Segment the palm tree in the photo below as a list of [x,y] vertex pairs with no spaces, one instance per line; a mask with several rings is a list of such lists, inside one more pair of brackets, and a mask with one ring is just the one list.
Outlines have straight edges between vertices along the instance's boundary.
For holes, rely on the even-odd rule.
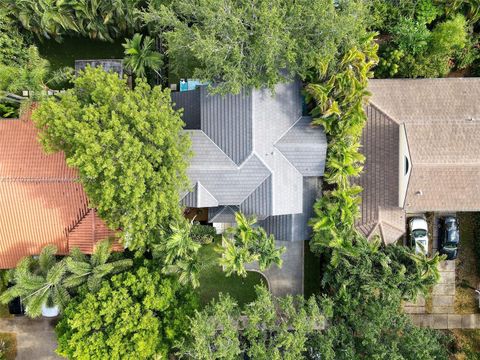
[[111,255],[111,240],[103,240],[96,245],[94,252],[91,257],[87,257],[77,248],[73,249],[69,257],[66,258],[66,267],[71,274],[64,279],[63,283],[66,288],[75,288],[85,283],[87,284],[88,288],[91,292],[96,292],[100,287],[102,279],[109,275],[121,272],[125,270],[133,265],[133,261],[129,259],[114,260],[109,262]]
[[274,236],[268,236],[264,229],[260,227],[255,227],[256,221],[255,217],[247,218],[243,213],[237,212],[235,216],[237,226],[229,229],[227,233],[222,240],[223,247],[220,262],[228,276],[234,273],[244,277],[248,274],[244,265],[250,263],[257,261],[261,270],[264,270],[274,263],[281,267],[282,261],[281,256],[285,250],[284,246],[276,249]]
[[132,71],[137,77],[145,77],[146,71],[147,68],[152,69],[160,78],[161,76],[157,69],[161,68],[163,63],[161,54],[155,51],[154,50],[154,40],[147,36],[143,39],[143,35],[136,33],[131,40],[127,39],[125,44],[123,44],[125,56],[125,64],[126,68]]
[[247,247],[241,247],[236,245],[232,238],[224,237],[222,240],[222,255],[220,259],[220,265],[223,266],[223,269],[227,276],[229,276],[235,273],[240,276],[245,277],[247,276],[247,271],[244,265],[255,261],[256,257],[251,253]]
[[49,245],[44,247],[39,256],[38,260],[31,257],[24,258],[18,265],[14,272],[13,280],[15,285],[6,290],[0,297],[0,302],[5,304],[19,296],[25,307],[25,311],[28,316],[34,318],[42,315],[42,307],[58,307],[60,311],[65,307],[70,297],[66,289],[63,284],[63,279],[66,272],[66,267],[64,261],[57,262],[55,255],[57,248],[53,245]]
[[187,222],[177,225],[171,225],[169,235],[164,242],[154,246],[153,253],[154,258],[161,259],[164,266],[162,271],[167,274],[173,274],[177,275],[180,283],[185,285],[190,284],[194,287],[199,286],[199,279],[198,279],[200,268],[197,257],[201,245],[192,239],[191,232],[192,224]]

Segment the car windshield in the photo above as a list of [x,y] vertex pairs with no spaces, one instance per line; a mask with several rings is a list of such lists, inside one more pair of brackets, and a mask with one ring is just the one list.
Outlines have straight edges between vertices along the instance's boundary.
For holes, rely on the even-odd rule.
[[446,243],[444,247],[444,248],[449,249],[456,249],[457,247],[456,243]]
[[417,230],[413,230],[413,236],[416,238],[421,237],[425,237],[427,234],[428,233],[424,230],[422,229],[415,229]]

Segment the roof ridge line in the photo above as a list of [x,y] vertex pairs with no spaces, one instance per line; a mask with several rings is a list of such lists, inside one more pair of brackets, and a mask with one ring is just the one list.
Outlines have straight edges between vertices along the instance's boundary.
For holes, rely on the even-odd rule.
[[[383,110],[371,100],[371,97],[368,101],[368,105],[369,105],[376,109],[376,110],[380,112],[384,115],[391,121],[398,125],[402,125],[404,122],[397,121],[397,120],[385,111]],[[368,117],[367,115],[367,119],[368,121]]]
[[[463,162],[447,163],[430,163],[416,162],[414,163],[418,166],[435,167],[457,167],[459,166],[464,167],[468,166],[469,167],[480,167],[480,161],[477,163],[467,163]],[[412,160],[412,164],[413,166],[413,162]]]
[[88,207],[87,208],[85,212],[85,213],[80,216],[78,220],[73,222],[70,226],[65,229],[65,231],[67,235],[71,233],[74,229],[78,227],[81,221],[85,219],[90,212],[95,209],[93,209]]
[[[240,203],[239,205],[234,205],[237,206],[241,206],[241,204],[247,200],[247,198],[255,192],[266,180],[272,176],[272,173],[269,173],[260,183],[260,184],[253,189]],[[225,205],[228,206],[230,205]]]
[[78,178],[34,178],[14,177],[0,177],[0,181],[9,182],[75,182],[80,179]]
[[200,132],[212,143],[230,160],[237,169],[248,159],[248,157],[243,161],[241,165],[237,165],[223,150],[219,147],[217,143],[212,139],[201,129],[188,129],[190,130],[185,130],[183,131],[192,132],[196,131]]
[[275,145],[293,128],[304,116],[300,116],[287,130],[283,132],[280,136],[272,145],[276,147]]
[[197,183],[197,190],[198,202],[200,202],[200,191],[198,191],[198,187],[201,186],[217,203],[218,205],[218,199],[214,196],[213,195],[201,182],[202,181],[197,180],[196,185]]

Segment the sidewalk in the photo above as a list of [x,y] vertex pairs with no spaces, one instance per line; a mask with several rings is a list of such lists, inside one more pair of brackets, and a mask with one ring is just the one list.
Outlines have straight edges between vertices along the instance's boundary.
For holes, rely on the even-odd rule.
[[17,342],[17,360],[46,360],[63,359],[54,353],[57,346],[54,330],[54,320],[46,319],[42,318],[38,319],[30,319],[26,317],[14,317],[4,319],[0,318],[0,332],[12,332],[16,334]]

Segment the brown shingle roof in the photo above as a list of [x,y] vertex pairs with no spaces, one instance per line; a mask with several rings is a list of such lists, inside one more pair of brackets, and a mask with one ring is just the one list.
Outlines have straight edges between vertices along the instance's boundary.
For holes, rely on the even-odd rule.
[[420,121],[441,123],[445,121],[460,120],[480,116],[480,78],[443,78],[439,79],[380,79],[370,80],[368,88],[372,95],[369,101],[397,122],[402,123],[416,122]]
[[88,201],[81,185],[76,181],[77,172],[66,165],[63,153],[46,155],[37,141],[37,132],[31,121],[13,120],[0,120],[0,268],[13,268],[22,257],[39,253],[42,247],[48,244],[56,244],[59,254],[65,254],[75,245],[89,254],[92,250],[95,242],[114,235],[88,206]]
[[380,232],[385,242],[390,243],[395,241],[404,233],[404,214],[398,206],[398,202],[399,140],[399,125],[385,114],[374,106],[368,105],[366,109],[368,120],[363,132],[361,141],[362,145],[361,151],[366,157],[363,173],[356,182],[363,188],[362,196],[361,217],[357,224],[358,229],[369,238]]
[[[415,212],[426,211],[480,211],[480,92],[480,78],[448,78],[446,79],[406,79],[372,80],[368,83],[372,95],[367,110],[368,120],[362,136],[363,152],[366,157],[365,171],[358,183],[364,187],[361,219],[357,226],[367,235],[377,232],[392,239],[405,230],[405,211]],[[400,124],[404,124],[411,161],[411,170],[408,182],[404,209],[398,208],[399,128]]]

